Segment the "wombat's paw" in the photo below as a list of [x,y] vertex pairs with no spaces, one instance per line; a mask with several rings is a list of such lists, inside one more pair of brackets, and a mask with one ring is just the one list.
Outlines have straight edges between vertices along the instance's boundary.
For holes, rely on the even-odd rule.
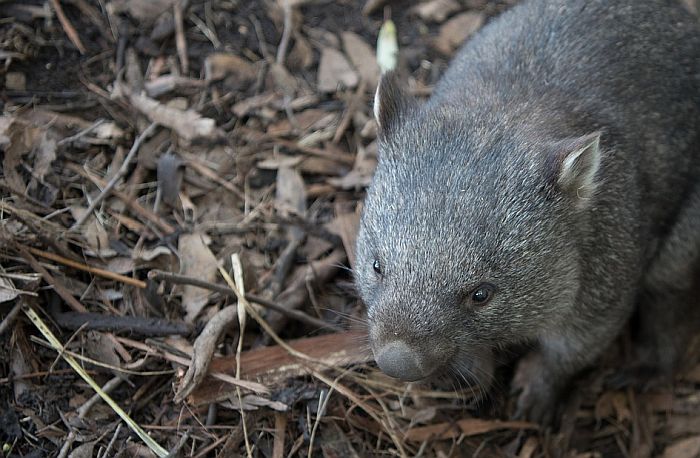
[[512,419],[529,421],[543,425],[551,425],[555,417],[556,405],[557,396],[551,386],[547,386],[539,381],[536,381],[524,387],[520,393],[517,402],[515,411]]
[[520,361],[515,375],[512,382],[512,391],[519,394],[513,418],[517,420],[525,420],[549,426],[555,418],[557,395],[557,391],[552,382],[552,377],[547,376],[548,372],[543,364],[539,354],[533,353]]

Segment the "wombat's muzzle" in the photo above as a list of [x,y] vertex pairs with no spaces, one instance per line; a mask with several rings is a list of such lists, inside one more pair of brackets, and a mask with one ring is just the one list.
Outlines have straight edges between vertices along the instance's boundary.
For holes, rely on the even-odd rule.
[[375,352],[375,359],[380,369],[389,376],[400,379],[404,381],[415,381],[426,378],[431,374],[433,367],[427,364],[421,356],[401,340],[398,340],[387,343]]

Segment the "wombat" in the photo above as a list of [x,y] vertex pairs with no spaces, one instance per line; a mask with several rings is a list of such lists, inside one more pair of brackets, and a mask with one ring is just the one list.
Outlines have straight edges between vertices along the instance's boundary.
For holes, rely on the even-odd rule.
[[370,346],[381,371],[405,381],[448,376],[488,382],[494,350],[512,344],[532,344],[534,349],[514,416],[535,421],[549,421],[559,395],[575,373],[592,364],[619,334],[637,306],[640,318],[640,366],[672,372],[691,330],[691,312],[698,310],[693,298],[700,254],[700,33],[697,21],[679,2],[670,0],[525,0],[488,23],[462,47],[426,102],[420,102],[404,92],[395,74],[384,75],[375,96],[375,115],[378,122],[379,162],[367,195],[357,242],[356,284],[367,307]]

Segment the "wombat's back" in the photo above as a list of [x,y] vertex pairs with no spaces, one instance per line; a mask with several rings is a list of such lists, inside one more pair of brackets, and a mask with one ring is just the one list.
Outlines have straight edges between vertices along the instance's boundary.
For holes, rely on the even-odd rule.
[[470,113],[475,124],[481,122],[504,131],[522,129],[531,130],[525,135],[537,135],[539,125],[544,133],[556,133],[558,123],[562,133],[603,131],[604,146],[613,147],[626,168],[640,169],[638,178],[643,196],[652,192],[660,208],[674,207],[673,201],[683,194],[696,174],[698,121],[700,117],[700,33],[696,18],[677,2],[670,0],[524,0],[485,28],[461,50],[435,90],[429,105],[435,107],[447,104]]

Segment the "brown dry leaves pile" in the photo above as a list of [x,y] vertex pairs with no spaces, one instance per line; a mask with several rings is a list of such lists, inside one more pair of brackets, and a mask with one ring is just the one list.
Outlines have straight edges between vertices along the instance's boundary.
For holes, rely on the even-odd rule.
[[[643,395],[603,390],[599,372],[573,404],[559,434],[549,436],[527,424],[503,421],[511,405],[502,389],[491,402],[480,402],[469,388],[461,392],[393,382],[371,367],[362,332],[363,310],[352,289],[353,251],[364,189],[369,183],[377,161],[376,126],[369,107],[380,73],[374,54],[377,33],[386,14],[397,23],[401,47],[399,63],[412,93],[426,95],[456,48],[508,2],[427,0],[406,8],[393,1],[358,4],[308,1],[214,2],[115,0],[96,2],[70,0],[47,3],[3,2],[0,43],[3,114],[0,118],[0,442],[0,456],[155,456],[45,343],[21,310],[34,308],[89,373],[161,446],[188,456],[471,456],[537,456],[555,451],[567,456],[697,456],[700,448],[699,369],[680,380],[674,393],[664,391]],[[220,270],[237,279],[227,283]],[[245,333],[238,331],[245,314]]]

